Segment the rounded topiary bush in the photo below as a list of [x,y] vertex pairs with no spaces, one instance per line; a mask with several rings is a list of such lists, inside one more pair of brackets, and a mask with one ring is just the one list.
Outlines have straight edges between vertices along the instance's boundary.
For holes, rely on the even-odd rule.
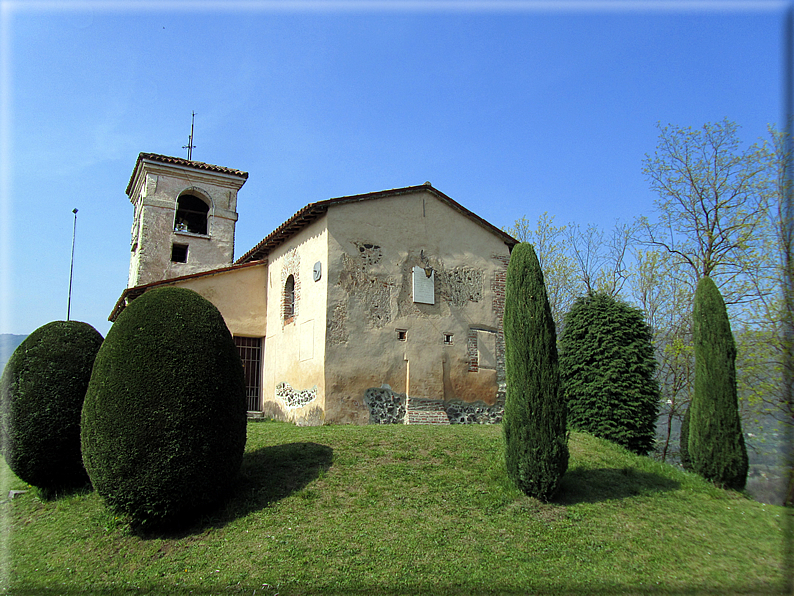
[[86,487],[89,482],[81,457],[80,434],[81,410],[91,375],[94,361],[103,339],[100,333],[86,323],[75,321],[55,321],[38,328],[19,345],[7,363],[0,381],[0,442],[3,456],[11,469],[19,478],[47,493],[54,493]]
[[134,526],[154,528],[183,523],[217,503],[239,472],[246,440],[246,400],[242,365],[236,347],[219,311],[197,293],[183,288],[168,287],[151,290],[129,304],[112,326],[97,357],[83,408],[81,437],[84,463],[95,489],[114,511],[128,515]]

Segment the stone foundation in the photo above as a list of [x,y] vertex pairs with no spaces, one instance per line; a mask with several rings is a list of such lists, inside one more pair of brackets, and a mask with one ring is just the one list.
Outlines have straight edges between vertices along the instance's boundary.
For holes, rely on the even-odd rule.
[[373,388],[367,389],[364,399],[364,403],[370,409],[370,424],[401,424],[405,423],[407,397],[403,394],[394,392],[387,384],[379,388]]
[[446,405],[446,413],[451,424],[496,424],[501,423],[504,411],[504,396],[502,395],[495,405],[490,406],[481,401],[472,403],[460,402],[451,402]]
[[408,397],[404,394],[394,392],[387,384],[379,388],[371,388],[366,391],[364,402],[370,412],[370,424],[501,424],[504,411],[504,392],[499,393],[496,404],[490,405],[480,401],[470,403],[461,401],[445,402],[441,400]]

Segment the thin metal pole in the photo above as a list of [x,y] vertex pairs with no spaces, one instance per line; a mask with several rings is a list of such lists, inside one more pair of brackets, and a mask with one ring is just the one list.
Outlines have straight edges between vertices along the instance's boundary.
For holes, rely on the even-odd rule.
[[78,209],[76,208],[72,211],[74,215],[73,236],[70,270],[69,290],[67,308],[67,321],[71,320],[70,319],[70,311],[71,301],[72,287],[73,273],[74,257],[75,247],[76,229],[76,225]]
[[192,159],[192,149],[196,147],[193,144],[195,115],[196,115],[195,111],[192,112],[191,127],[191,131],[189,137],[188,145],[182,147],[188,150],[187,154],[187,158],[190,162]]

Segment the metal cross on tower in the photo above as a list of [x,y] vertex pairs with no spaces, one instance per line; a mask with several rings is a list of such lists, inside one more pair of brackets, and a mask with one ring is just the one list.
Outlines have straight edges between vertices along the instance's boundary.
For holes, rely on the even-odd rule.
[[191,128],[191,132],[189,138],[188,145],[181,147],[187,149],[187,158],[190,162],[192,159],[192,149],[196,147],[193,145],[194,129],[195,112],[192,112]]

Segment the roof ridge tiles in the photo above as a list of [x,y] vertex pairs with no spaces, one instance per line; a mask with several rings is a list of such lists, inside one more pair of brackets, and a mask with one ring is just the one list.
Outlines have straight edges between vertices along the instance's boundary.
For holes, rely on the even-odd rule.
[[236,260],[235,264],[265,258],[272,249],[278,246],[294,234],[326,212],[330,206],[405,194],[420,191],[430,192],[454,209],[500,237],[511,247],[519,242],[514,238],[461,205],[453,199],[426,182],[424,184],[328,199],[308,204],[299,210],[256,245]]
[[140,164],[144,160],[180,166],[191,167],[196,169],[203,170],[236,176],[247,180],[249,175],[247,172],[232,168],[181,158],[154,153],[146,152],[140,152],[138,157],[127,187],[126,192],[128,196],[132,189],[133,183],[139,170]]
[[236,169],[195,160],[190,160],[182,158],[155,153],[141,152],[138,157],[138,160],[145,159],[178,165],[182,165],[222,172],[237,175],[248,179],[248,172]]

